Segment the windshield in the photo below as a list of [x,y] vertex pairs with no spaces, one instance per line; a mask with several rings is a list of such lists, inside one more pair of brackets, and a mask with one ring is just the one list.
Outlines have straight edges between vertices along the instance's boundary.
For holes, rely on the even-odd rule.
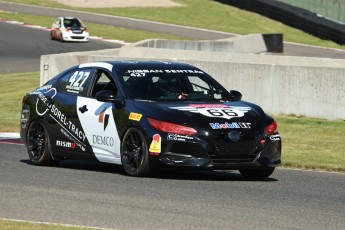
[[136,72],[136,70],[131,70],[123,73],[122,77],[124,81],[126,90],[130,99],[152,100],[156,101],[179,100],[199,100],[206,101],[204,100],[220,101],[229,99],[229,93],[218,83],[202,71],[191,70],[189,74],[188,71],[180,71],[183,73],[168,73],[158,70],[154,73],[150,72]]
[[67,27],[77,28],[84,27],[82,23],[82,22],[75,18],[71,19],[66,19],[65,17],[64,22],[64,26]]

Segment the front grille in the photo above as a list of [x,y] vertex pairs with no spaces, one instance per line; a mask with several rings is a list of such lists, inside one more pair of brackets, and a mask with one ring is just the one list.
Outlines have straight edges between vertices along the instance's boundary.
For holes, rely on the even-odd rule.
[[208,153],[214,163],[242,162],[250,162],[254,160],[261,149],[256,148],[259,137],[259,131],[250,131],[244,130],[246,131],[240,131],[240,139],[237,141],[230,141],[228,137],[228,132],[214,133],[211,135],[213,138],[209,140],[208,139],[209,147]]
[[71,36],[72,39],[84,39],[84,37],[76,36]]

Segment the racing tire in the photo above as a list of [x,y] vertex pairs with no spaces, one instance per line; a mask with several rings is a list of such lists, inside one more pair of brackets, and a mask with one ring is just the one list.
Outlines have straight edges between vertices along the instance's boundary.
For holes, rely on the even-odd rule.
[[275,168],[273,167],[267,167],[267,168],[249,169],[241,169],[239,170],[240,174],[246,178],[251,179],[264,179],[270,176],[274,172]]
[[52,157],[51,152],[50,139],[47,131],[45,127],[42,123],[35,121],[33,121],[30,125],[28,129],[26,143],[29,157],[31,161],[34,165],[45,166],[50,166],[55,164],[59,162],[55,160]]
[[126,131],[123,137],[121,144],[121,160],[124,171],[130,176],[141,177],[149,176],[150,170],[148,148],[145,138],[142,132],[138,128],[132,127]]
[[50,33],[50,40],[54,40],[54,37],[51,31]]
[[59,38],[60,42],[64,42],[63,36],[61,32],[60,36],[60,40]]

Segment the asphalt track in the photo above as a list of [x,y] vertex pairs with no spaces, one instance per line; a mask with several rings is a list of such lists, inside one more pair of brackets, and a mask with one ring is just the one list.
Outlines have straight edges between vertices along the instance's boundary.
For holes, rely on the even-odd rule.
[[[0,218],[4,218],[121,229],[338,229],[345,229],[345,174],[282,169],[278,169],[269,180],[253,181],[243,179],[236,171],[209,171],[165,172],[151,178],[134,178],[125,176],[120,166],[74,161],[65,161],[54,167],[38,167],[31,165],[23,145],[0,143]],[[7,65],[14,62],[17,70],[30,60],[37,60],[39,53],[69,52],[82,48],[86,50],[99,42],[103,46],[103,41],[92,41],[86,44],[62,43],[48,40],[48,31],[41,31],[18,26],[0,23],[0,39],[4,36],[3,29],[14,31],[10,40],[0,40],[0,64],[8,60]],[[27,65],[34,70],[39,70],[35,63]],[[24,54],[15,50],[25,50]],[[18,139],[9,141],[18,143]]]
[[78,51],[87,51],[104,49],[117,48],[121,47],[121,45],[100,40],[91,40],[87,43],[78,43],[66,42],[62,43],[55,40],[49,40],[50,32],[45,30],[31,28],[15,24],[16,25],[0,22],[0,73],[26,72],[31,71],[39,71],[40,61],[40,56],[46,54],[64,53]]
[[135,178],[124,175],[120,166],[76,161],[65,161],[54,167],[39,167],[31,165],[24,146],[0,143],[0,152],[1,156],[0,167],[0,218],[6,218],[118,229],[338,229],[345,229],[345,215],[344,211],[345,197],[345,174],[279,169],[273,174],[272,178],[262,181],[252,181],[243,179],[236,171],[202,171],[166,172],[152,178]]

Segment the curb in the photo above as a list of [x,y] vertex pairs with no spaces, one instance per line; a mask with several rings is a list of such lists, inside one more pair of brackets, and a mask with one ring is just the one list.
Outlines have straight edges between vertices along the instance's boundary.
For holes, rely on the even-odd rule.
[[10,132],[0,131],[0,143],[12,144],[23,145],[22,141],[20,137],[20,134],[15,132]]

